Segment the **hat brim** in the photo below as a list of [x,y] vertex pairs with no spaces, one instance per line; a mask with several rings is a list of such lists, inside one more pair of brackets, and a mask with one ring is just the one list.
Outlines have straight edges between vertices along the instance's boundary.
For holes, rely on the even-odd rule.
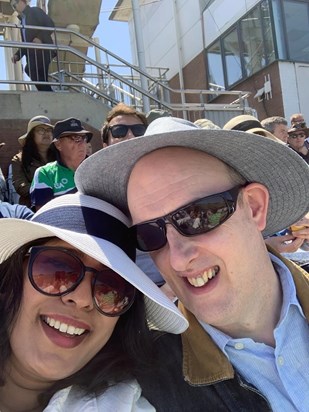
[[13,219],[0,219],[0,264],[9,257],[19,248],[27,243],[41,238],[52,237],[56,237],[70,244],[116,272],[144,294],[145,298],[146,312],[148,324],[151,328],[172,333],[181,333],[189,327],[186,319],[180,314],[175,306],[160,290],[138,267],[126,254],[121,248],[106,240],[92,236],[31,221],[11,218]]
[[299,132],[304,132],[304,133],[309,135],[309,128],[305,128],[301,129],[297,128],[293,128],[289,130],[288,131],[289,136],[291,134],[293,134]]
[[[174,146],[190,148],[205,152],[221,160],[235,169],[249,182],[259,182],[268,188],[270,195],[270,203],[268,211],[266,229],[262,232],[266,236],[273,234],[296,222],[308,212],[309,208],[308,186],[309,182],[309,169],[307,164],[299,155],[289,148],[270,139],[257,135],[245,132],[225,130],[211,130],[189,127],[184,130],[168,131],[170,124],[166,123],[159,128],[165,130],[165,133],[149,134],[112,145],[97,152],[83,162],[76,171],[75,178],[77,187],[81,192],[104,200],[111,203],[128,215],[127,194],[127,187],[129,176],[136,162],[145,155],[157,149]],[[170,118],[163,118],[162,121]]]
[[264,128],[256,127],[245,131],[248,133],[256,134],[262,136],[269,138],[281,144],[285,144],[284,142],[279,139],[270,132]]

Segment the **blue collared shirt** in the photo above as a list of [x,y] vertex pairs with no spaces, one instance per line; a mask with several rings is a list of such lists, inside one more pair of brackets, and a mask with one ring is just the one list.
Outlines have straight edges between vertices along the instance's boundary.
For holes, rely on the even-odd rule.
[[245,380],[259,390],[268,400],[273,410],[277,412],[309,412],[309,326],[296,295],[296,291],[292,276],[289,270],[277,257],[270,255],[271,259],[280,279],[283,292],[283,302],[279,321],[274,331],[275,348],[262,343],[256,342],[250,338],[234,339],[213,327],[204,323],[200,322],[203,327],[210,335],[219,348],[224,352],[234,367]]

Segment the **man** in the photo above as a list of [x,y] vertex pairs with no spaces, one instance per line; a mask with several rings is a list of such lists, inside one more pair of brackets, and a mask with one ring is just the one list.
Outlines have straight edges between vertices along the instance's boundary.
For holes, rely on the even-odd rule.
[[[27,64],[26,63],[25,71],[32,81],[48,82],[48,75],[49,65],[55,54],[52,50],[34,49],[21,48],[12,56],[12,62],[15,63],[20,60],[25,55]],[[17,12],[23,26],[54,27],[54,23],[50,17],[39,7],[31,7],[27,5],[27,0],[11,0],[10,3],[13,9]],[[51,31],[38,29],[22,28],[21,31],[21,37],[23,42],[27,42],[39,44],[54,44],[51,35]],[[50,85],[36,84],[36,88],[40,91],[53,91]]]
[[70,193],[76,192],[76,188],[74,180],[74,175],[77,168],[86,157],[87,149],[87,144],[91,139],[93,134],[84,129],[79,119],[69,118],[56,123],[53,130],[53,143],[56,153],[57,161],[49,163],[36,169],[34,177],[30,188],[30,192],[32,204],[37,210],[50,200],[55,197]]
[[288,131],[288,146],[291,148],[309,164],[309,142],[306,141],[306,136],[307,138],[309,129],[307,128],[305,123],[295,123]]
[[287,143],[288,137],[288,125],[287,120],[282,117],[278,116],[273,116],[264,119],[261,122],[262,127],[264,128],[275,136],[279,139],[285,143]]
[[[144,137],[128,141],[96,153],[82,164],[76,174],[77,187],[80,191],[112,202],[131,216],[137,235],[139,249],[150,251],[157,266],[179,299],[181,308],[191,324],[180,340],[169,335],[163,335],[156,340],[157,357],[161,365],[151,374],[138,377],[143,389],[143,393],[158,411],[278,411],[307,411],[309,403],[309,350],[308,346],[309,290],[308,274],[274,253],[268,254],[262,235],[269,235],[289,226],[305,215],[309,208],[309,168],[294,152],[282,144],[264,137],[247,133],[219,130],[203,130],[182,119],[164,118],[151,123]],[[122,167],[116,167],[118,158]]]
[[118,103],[108,114],[106,120],[103,125],[101,131],[101,135],[102,139],[103,147],[106,147],[125,140],[144,135],[147,128],[147,121],[145,115],[141,112],[139,112],[135,109],[122,103]]

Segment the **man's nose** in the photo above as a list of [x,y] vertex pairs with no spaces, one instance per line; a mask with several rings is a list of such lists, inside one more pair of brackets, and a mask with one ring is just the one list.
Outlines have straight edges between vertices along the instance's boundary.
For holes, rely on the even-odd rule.
[[169,255],[170,263],[174,270],[179,272],[187,270],[189,268],[190,264],[198,255],[198,250],[195,242],[193,237],[188,237],[181,235],[171,224],[167,224],[166,228],[167,246],[169,249]]

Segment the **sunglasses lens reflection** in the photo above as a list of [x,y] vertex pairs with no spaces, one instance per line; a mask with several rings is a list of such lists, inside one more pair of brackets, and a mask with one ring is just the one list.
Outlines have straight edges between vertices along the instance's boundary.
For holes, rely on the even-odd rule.
[[[50,296],[61,296],[69,293],[76,289],[83,279],[85,274],[91,268],[86,268],[82,262],[78,257],[63,249],[52,247],[31,247],[29,261],[28,274],[31,282],[35,289],[44,294]],[[107,267],[100,271],[90,270],[95,273],[92,279],[92,293],[95,305],[100,312],[108,316],[119,316],[127,310],[133,303],[135,296],[135,289],[132,285],[111,269]]]
[[226,221],[234,213],[236,206],[237,196],[241,187],[239,186],[225,192],[200,199],[161,218],[151,221],[142,223],[135,226],[137,237],[137,248],[143,251],[152,251],[160,249],[167,243],[166,232],[166,224],[170,223],[181,235],[190,237],[206,233],[216,228]]

